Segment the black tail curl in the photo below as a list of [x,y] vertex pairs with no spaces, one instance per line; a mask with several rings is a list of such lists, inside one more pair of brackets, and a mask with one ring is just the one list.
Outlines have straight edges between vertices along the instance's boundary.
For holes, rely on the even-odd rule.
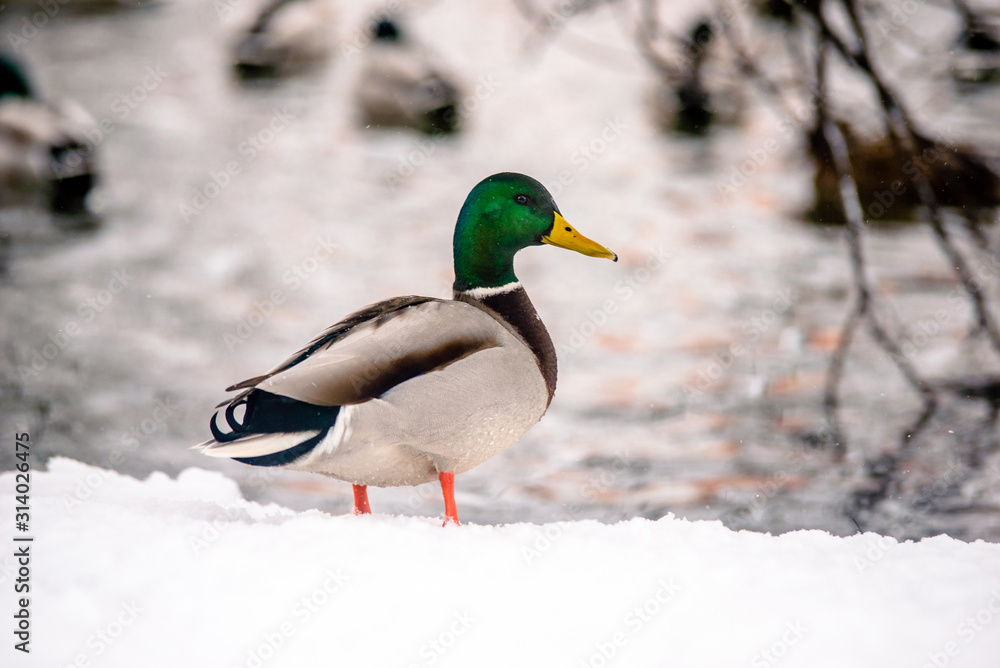
[[[220,443],[230,443],[252,435],[320,431],[320,433],[290,448],[274,453],[257,457],[233,458],[237,461],[256,466],[279,466],[290,463],[311,451],[328,433],[335,423],[341,406],[319,406],[257,389],[253,390],[235,399],[223,410],[217,411],[210,422],[210,429],[215,440]],[[232,431],[224,432],[219,429],[217,422],[221,414]],[[241,420],[236,417],[236,410],[243,405],[245,410]]]

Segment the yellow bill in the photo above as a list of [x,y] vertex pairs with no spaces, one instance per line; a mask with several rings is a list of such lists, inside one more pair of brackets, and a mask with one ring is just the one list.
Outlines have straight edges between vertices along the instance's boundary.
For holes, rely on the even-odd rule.
[[554,212],[554,222],[551,231],[541,239],[544,243],[570,250],[576,251],[587,256],[610,259],[617,262],[617,255],[600,244],[577,232],[558,212]]

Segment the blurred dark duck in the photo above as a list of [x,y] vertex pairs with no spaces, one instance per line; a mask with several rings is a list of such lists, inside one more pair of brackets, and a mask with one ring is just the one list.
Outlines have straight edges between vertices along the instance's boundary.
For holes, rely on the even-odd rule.
[[786,29],[796,25],[797,19],[796,11],[808,14],[817,14],[820,10],[821,0],[754,0],[752,5],[757,14],[763,18],[780,25]]
[[[971,219],[986,220],[991,218],[993,209],[1000,204],[1000,179],[985,157],[972,148],[934,141],[921,135],[916,136],[917,160],[900,160],[889,137],[861,138],[846,125],[842,125],[854,179],[857,186],[866,222],[913,220],[921,203],[913,180],[920,172],[927,178],[940,205],[961,208]],[[814,164],[814,201],[806,217],[821,224],[844,224],[846,220],[839,194],[839,176],[834,166],[832,151],[820,126],[811,129],[807,139],[809,155]]]
[[326,61],[330,57],[335,40],[334,35],[335,12],[331,0],[268,0],[251,26],[244,32],[235,48],[235,67],[238,74],[245,79],[280,77],[298,73]]
[[9,55],[0,54],[0,207],[42,205],[59,215],[90,218],[86,200],[96,181],[93,148],[87,140],[87,130],[94,128],[94,120],[78,105],[69,102],[51,103],[39,100],[21,64]]
[[460,125],[459,88],[429,54],[403,34],[395,22],[383,17],[373,27],[373,41],[363,53],[365,60],[361,70],[355,92],[363,123],[370,127],[408,127],[430,134],[448,134],[456,131]]
[[974,12],[963,0],[952,0],[962,19],[962,29],[955,38],[951,52],[951,74],[957,83],[972,85],[1000,82],[1000,26],[996,16],[988,17],[982,13]]
[[652,103],[654,120],[663,132],[673,132],[696,137],[705,137],[714,125],[736,125],[742,120],[743,101],[732,81],[723,81],[716,72],[706,75],[717,48],[714,32],[706,18],[695,23],[682,43],[684,63],[682,68],[670,71],[671,76],[665,79],[657,88]]

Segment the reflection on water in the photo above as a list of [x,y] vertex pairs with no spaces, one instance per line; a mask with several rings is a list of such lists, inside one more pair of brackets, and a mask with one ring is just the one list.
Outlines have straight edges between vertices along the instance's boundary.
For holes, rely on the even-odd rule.
[[[839,231],[812,229],[793,217],[808,202],[810,175],[767,108],[750,108],[743,128],[722,130],[707,144],[662,137],[646,113],[650,80],[610,12],[578,18],[574,27],[611,49],[603,64],[558,46],[525,51],[526,27],[509,3],[436,3],[411,16],[412,30],[458,73],[462,86],[463,129],[455,138],[364,129],[356,118],[351,92],[363,63],[370,7],[342,4],[333,32],[338,45],[329,63],[286,81],[246,87],[235,80],[229,59],[234,36],[254,12],[249,0],[220,15],[212,3],[177,0],[135,10],[55,17],[20,48],[45,93],[78,100],[95,118],[100,185],[91,202],[104,224],[93,233],[66,233],[38,212],[4,211],[7,269],[1,288],[3,430],[28,425],[42,459],[59,454],[140,476],[194,466],[223,470],[252,498],[339,513],[350,508],[350,485],[312,475],[279,472],[210,459],[187,448],[207,437],[207,419],[230,383],[262,373],[338,318],[368,303],[399,294],[448,295],[451,281],[450,240],[457,211],[472,185],[494,171],[525,171],[549,185],[568,220],[621,255],[617,266],[547,249],[522,252],[516,268],[560,350],[560,387],[549,413],[520,443],[457,481],[463,520],[482,522],[675,515],[721,519],[731,526],[775,531],[812,527],[850,534],[856,527],[842,509],[866,458],[894,445],[919,403],[867,340],[858,341],[849,360],[843,398],[851,443],[847,461],[839,465],[815,443],[822,427],[820,401],[828,357],[846,308],[848,268]],[[872,528],[903,537],[946,531],[965,537],[999,538],[996,447],[984,447],[981,475],[953,463],[965,429],[988,414],[986,406],[957,402],[944,408],[910,467],[906,503],[890,500]],[[917,322],[936,312],[955,284],[923,229],[902,229],[872,234],[870,256],[899,321]],[[931,376],[987,367],[976,345],[954,352],[967,331],[967,309],[958,305],[918,354]],[[376,512],[440,514],[439,489],[433,486],[371,491]],[[771,139],[778,146],[747,175],[739,166]],[[4,35],[24,17],[14,5],[0,14]]]

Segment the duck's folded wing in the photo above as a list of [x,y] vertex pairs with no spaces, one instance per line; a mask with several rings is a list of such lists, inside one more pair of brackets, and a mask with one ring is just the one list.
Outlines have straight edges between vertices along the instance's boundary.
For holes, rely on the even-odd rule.
[[[303,361],[315,353],[330,347],[357,327],[389,316],[398,310],[430,301],[440,301],[430,297],[412,296],[403,296],[373,304],[348,316],[322,332],[303,348],[264,374],[240,382],[226,388],[226,392],[256,387],[262,381]],[[218,405],[226,405],[231,399]]]
[[235,406],[255,389],[315,406],[328,407],[356,404],[378,396],[410,378],[442,368],[475,352],[499,345],[504,338],[504,329],[497,321],[479,309],[464,303],[417,296],[405,296],[377,303],[355,313],[327,329],[302,349],[266,373],[230,386],[226,391],[244,391],[219,404],[218,408]]
[[494,319],[479,309],[464,303],[451,301],[428,300],[389,310],[380,310],[366,318],[357,318],[347,330],[333,335],[330,340],[319,339],[299,355],[270,373],[254,385],[257,389],[318,406],[342,406],[360,403],[379,396],[409,379],[442,369],[479,351],[499,346],[507,331]]

